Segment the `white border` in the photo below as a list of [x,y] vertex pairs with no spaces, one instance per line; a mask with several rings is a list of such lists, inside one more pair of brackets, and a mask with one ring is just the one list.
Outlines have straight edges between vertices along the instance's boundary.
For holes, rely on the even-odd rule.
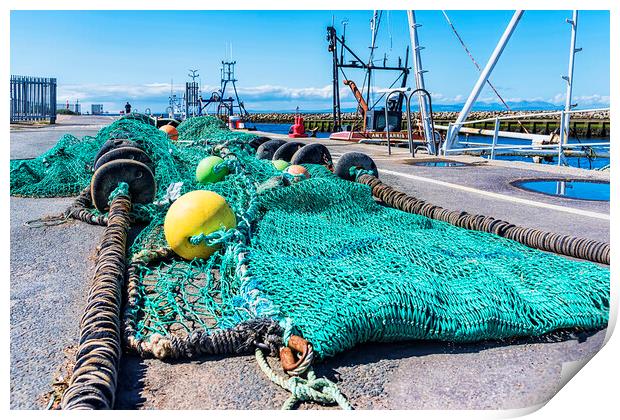
[[[534,10],[560,9],[565,10],[577,8],[582,10],[611,9],[611,103],[618,99],[619,82],[618,49],[620,45],[620,2],[600,0],[519,0],[515,1],[501,0],[488,1],[476,0],[444,0],[428,1],[376,0],[345,0],[337,2],[323,0],[287,2],[268,0],[238,0],[220,3],[192,0],[177,2],[155,0],[149,1],[110,0],[106,1],[34,0],[6,0],[2,2],[2,11],[0,23],[0,40],[4,57],[2,71],[4,98],[8,97],[9,55],[9,9],[85,10],[144,9],[174,10],[187,9],[238,10],[249,9],[280,10],[302,10],[319,9],[330,10],[375,9],[415,9],[438,10],[509,9],[520,8]],[[537,418],[561,417],[566,418],[611,418],[610,413],[617,413],[617,391],[620,363],[617,356],[619,347],[617,336],[609,339],[617,318],[618,290],[617,269],[612,265],[612,319],[608,332],[608,343],[600,353],[542,409],[532,415]],[[346,413],[324,410],[320,415],[331,417],[352,415],[366,417],[381,415],[420,418],[443,418],[447,416],[466,418],[499,418],[528,413],[533,409],[514,411],[466,411],[362,412]],[[2,215],[2,230],[5,240],[6,250],[10,248],[8,172],[9,140],[4,136],[1,168],[3,199],[0,208]],[[284,416],[317,416],[314,412],[300,412],[289,414],[270,412],[249,412],[219,411],[207,413],[198,411],[171,414],[201,418],[205,416],[213,418],[236,416],[259,418],[269,418]],[[8,411],[9,403],[9,323],[10,307],[8,303],[3,314],[4,335],[6,344],[2,369],[6,373],[3,391],[5,406]],[[109,413],[59,413],[14,411],[10,414],[17,417],[44,416],[103,416]],[[10,297],[10,253],[6,251],[2,254],[4,273],[4,287],[6,299]],[[2,100],[0,106],[5,136],[8,132],[8,101]],[[618,222],[611,218],[611,247],[615,251],[618,241]],[[612,112],[611,137],[615,139],[620,135],[620,119]],[[168,418],[170,412],[152,412],[131,413],[132,416],[148,416],[154,418]],[[614,169],[618,163],[618,152],[615,146],[611,148],[611,160]],[[618,185],[613,176],[611,186],[611,197],[619,197]],[[611,199],[611,214],[619,214],[617,200]],[[114,416],[127,416],[126,412],[118,412]]]

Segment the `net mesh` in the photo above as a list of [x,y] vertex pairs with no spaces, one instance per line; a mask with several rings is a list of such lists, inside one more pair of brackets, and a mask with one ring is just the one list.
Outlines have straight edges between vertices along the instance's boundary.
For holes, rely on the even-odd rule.
[[[109,138],[128,138],[137,142],[154,161],[157,186],[156,203],[138,207],[147,223],[131,245],[128,256],[167,246],[163,234],[163,222],[170,203],[164,199],[171,184],[182,182],[181,193],[203,188],[222,194],[237,215],[238,228],[212,235],[208,240],[223,246],[208,259],[188,261],[176,258],[142,266],[139,273],[140,304],[135,309],[138,339],[148,340],[153,334],[184,336],[194,331],[231,328],[243,321],[267,317],[279,321],[287,335],[297,333],[312,343],[318,357],[328,357],[363,342],[426,339],[462,342],[523,336],[535,336],[566,328],[596,329],[607,325],[609,305],[609,269],[600,266],[544,253],[495,235],[464,229],[376,204],[367,186],[342,180],[321,166],[307,165],[312,178],[286,187],[270,162],[256,159],[249,143],[255,136],[229,131],[221,121],[210,117],[196,117],[179,124],[179,143],[170,142],[164,133],[139,118],[123,118],[102,129],[96,136],[79,139],[65,134],[51,150],[33,160],[11,161],[11,195],[43,197],[75,195],[90,183],[93,160],[100,146]],[[221,183],[198,185],[193,177],[199,160],[220,150],[232,172]]]

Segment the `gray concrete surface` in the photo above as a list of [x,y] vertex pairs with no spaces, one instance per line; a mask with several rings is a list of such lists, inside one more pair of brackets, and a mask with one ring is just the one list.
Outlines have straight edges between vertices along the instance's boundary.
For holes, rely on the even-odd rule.
[[53,375],[59,364],[63,362],[63,350],[77,342],[79,330],[79,322],[86,299],[91,270],[94,263],[93,256],[102,228],[77,222],[71,222],[56,227],[32,229],[22,225],[26,221],[49,215],[59,214],[68,207],[72,199],[29,199],[12,197],[10,205],[11,217],[11,249],[10,336],[11,408],[40,408],[40,396],[49,390]]
[[10,156],[11,159],[24,159],[38,156],[50,148],[64,134],[68,133],[78,137],[96,134],[98,130],[114,121],[117,117],[103,116],[77,116],[59,115],[55,125],[20,125],[11,127],[10,143],[11,141]]
[[[336,381],[354,406],[361,409],[396,408],[410,409],[421,408],[521,408],[546,401],[556,392],[563,363],[591,358],[602,345],[605,330],[594,333],[583,333],[574,338],[545,342],[521,340],[463,345],[432,342],[415,342],[361,345],[346,353],[317,364],[316,373]],[[29,229],[23,226],[23,221],[61,212],[71,199],[26,199],[11,197],[11,408],[43,408],[45,402],[39,397],[48,390],[56,367],[63,362],[63,350],[77,343],[79,322],[93,266],[93,254],[103,228],[76,222],[44,229]],[[252,356],[225,358],[209,358],[188,362],[168,363],[125,355],[121,365],[116,407],[154,409],[278,409],[289,395],[263,376]],[[448,192],[431,183],[413,183],[399,176],[381,176],[384,180],[398,188],[445,207],[483,213],[525,225],[587,236],[604,240],[609,237],[608,222],[596,219],[588,220],[565,213],[523,206],[452,190]],[[532,173],[533,169],[525,169],[517,165],[502,169],[496,167],[470,168],[457,172],[452,168],[419,168],[397,162],[405,156],[387,158],[381,148],[362,146],[361,150],[373,153],[380,168],[436,178],[495,191],[520,194],[495,181],[503,182],[515,174]],[[11,131],[11,156],[32,157],[47,149],[65,132],[93,134],[104,121],[90,118],[72,120],[65,126]],[[335,156],[361,146],[329,144]],[[599,212],[608,212],[604,204],[584,208]],[[301,408],[321,408],[313,404],[304,404]],[[535,169],[541,177],[550,172]],[[577,206],[569,200],[565,206]]]

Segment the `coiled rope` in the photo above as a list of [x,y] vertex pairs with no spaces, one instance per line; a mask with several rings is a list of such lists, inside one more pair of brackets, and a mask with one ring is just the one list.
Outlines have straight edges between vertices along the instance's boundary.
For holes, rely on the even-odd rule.
[[131,206],[127,183],[121,183],[117,189],[111,194],[112,200],[108,217],[108,223],[101,243],[91,287],[89,291],[86,308],[82,318],[79,345],[76,357],[76,362],[69,385],[62,398],[61,407],[65,409],[109,409],[113,407],[117,382],[118,366],[121,354],[120,333],[121,290],[125,272],[125,260],[127,233],[130,225],[129,213]]
[[443,221],[462,228],[490,233],[516,241],[532,248],[576,258],[609,265],[610,259],[610,244],[595,240],[542,231],[536,229],[518,226],[505,221],[488,216],[470,214],[466,212],[451,211],[396,190],[382,182],[376,177],[366,174],[362,174],[357,177],[357,182],[370,186],[373,195],[391,207],[410,213],[418,214],[433,219]]

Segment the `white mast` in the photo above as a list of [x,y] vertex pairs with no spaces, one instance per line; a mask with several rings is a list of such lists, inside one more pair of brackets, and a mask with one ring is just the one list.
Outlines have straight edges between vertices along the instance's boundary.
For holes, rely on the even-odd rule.
[[479,95],[501,55],[507,43],[514,31],[519,21],[523,14],[524,10],[516,10],[513,15],[502,36],[498,42],[486,65],[482,71],[455,123],[451,125],[446,136],[446,140],[443,147],[444,153],[452,147],[456,140],[459,131],[463,122],[467,119],[472,107]]
[[378,10],[373,10],[373,16],[371,20],[371,38],[370,53],[368,62],[367,75],[368,80],[366,96],[367,96],[366,101],[370,106],[371,94],[371,87],[372,83],[371,81],[372,73],[371,68],[373,64],[374,52],[376,48],[376,39],[381,18]]
[[568,19],[565,21],[571,25],[571,37],[568,70],[568,75],[561,77],[567,82],[567,86],[565,106],[564,123],[563,125],[564,129],[562,133],[560,133],[560,140],[563,144],[567,144],[570,130],[569,126],[570,118],[570,113],[567,112],[578,104],[572,104],[572,96],[575,52],[576,53],[582,50],[581,48],[576,48],[577,25],[578,21],[578,11],[574,9],[572,19]]
[[[423,75],[426,71],[422,69],[422,64],[420,52],[424,47],[419,46],[417,31],[417,28],[422,25],[416,23],[415,17],[415,13],[412,9],[407,11],[413,59],[413,68],[414,72],[416,89],[425,89],[424,79]],[[434,155],[435,147],[431,122],[431,118],[428,101],[426,95],[418,94],[418,102],[422,117],[422,122],[426,142],[430,152]]]

